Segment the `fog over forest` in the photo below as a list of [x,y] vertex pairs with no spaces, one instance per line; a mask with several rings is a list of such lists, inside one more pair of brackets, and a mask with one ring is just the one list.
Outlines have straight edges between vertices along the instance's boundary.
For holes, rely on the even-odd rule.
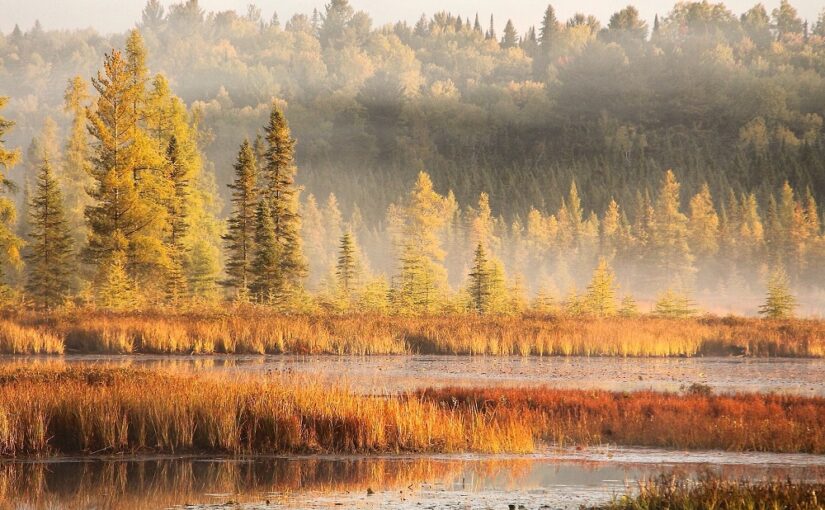
[[[543,6],[497,3],[491,20],[492,2],[457,3],[453,12],[435,10],[452,4],[415,3],[415,11],[429,11],[419,19],[404,8],[395,21],[377,3],[337,1],[295,14],[297,1],[276,12],[252,5],[232,12],[205,0],[171,4],[150,0],[133,19],[148,54],[147,90],[181,97],[197,177],[204,241],[198,249],[213,284],[222,279],[226,261],[221,236],[233,211],[232,190],[242,141],[254,143],[269,120],[273,103],[283,110],[295,140],[303,251],[308,262],[307,289],[330,295],[343,233],[352,232],[371,290],[397,287],[405,235],[419,225],[432,226],[434,247],[425,255],[444,270],[446,294],[464,295],[481,246],[502,290],[502,310],[531,306],[574,311],[601,260],[614,271],[621,295],[634,294],[644,312],[667,291],[686,297],[692,306],[716,312],[756,313],[770,275],[779,269],[789,278],[803,314],[825,314],[825,236],[821,206],[825,198],[825,11],[809,2],[762,4],[682,2],[666,9],[657,1],[576,14],[572,2]],[[22,24],[0,27],[0,96],[10,97],[2,116],[17,123],[4,142],[23,151],[23,159],[9,174],[22,189],[30,189],[46,153],[51,155],[59,174],[75,117],[96,97],[78,97],[74,108],[65,106],[74,76],[88,83],[102,68],[104,55],[127,46],[128,30],[109,35],[107,14],[93,21],[93,29],[54,30],[55,20],[31,25],[31,16],[44,10],[43,2],[33,1],[17,10]],[[83,220],[76,220],[78,243],[83,243]],[[461,298],[450,298],[448,307],[460,307]],[[14,196],[21,209],[25,193]]]

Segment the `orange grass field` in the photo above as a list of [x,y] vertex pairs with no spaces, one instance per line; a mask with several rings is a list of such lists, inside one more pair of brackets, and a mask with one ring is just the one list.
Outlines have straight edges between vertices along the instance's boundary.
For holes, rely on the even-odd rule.
[[427,354],[557,356],[681,356],[726,355],[808,357],[825,357],[825,320],[772,321],[759,319],[706,317],[686,319],[667,319],[651,317],[598,319],[526,316],[513,317],[464,315],[420,317],[354,315],[278,315],[253,307],[231,309],[222,314],[216,312],[179,314],[160,312],[113,314],[85,311],[50,315],[30,314],[12,314],[0,319],[0,353],[26,354],[39,353],[166,353],[170,354],[211,353],[267,354],[290,353],[315,354]]
[[469,390],[465,389],[422,390],[414,394],[386,397],[356,395],[340,388],[327,388],[301,380],[260,376],[188,375],[164,371],[49,367],[37,369],[0,368],[0,456],[67,454],[110,454],[130,452],[185,453],[293,453],[473,452],[529,452],[544,444],[570,446],[604,444],[755,451],[825,453],[825,399],[755,394],[730,395],[641,393],[540,389]]

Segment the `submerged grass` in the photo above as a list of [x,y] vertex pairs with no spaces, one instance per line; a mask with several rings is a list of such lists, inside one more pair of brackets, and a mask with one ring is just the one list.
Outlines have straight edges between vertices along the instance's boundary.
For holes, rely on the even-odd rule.
[[224,313],[210,312],[181,314],[168,312],[115,314],[87,311],[60,315],[20,314],[0,321],[0,353],[59,353],[64,347],[69,352],[108,353],[207,354],[211,353],[270,354],[286,353],[355,355],[419,353],[427,354],[554,356],[617,356],[621,357],[727,355],[807,357],[825,357],[825,320],[774,321],[739,318],[664,319],[651,317],[595,319],[526,316],[504,317],[467,315],[416,317],[357,315],[277,315],[255,307],[241,307]]
[[385,397],[356,395],[340,388],[325,388],[304,380],[288,380],[262,376],[194,375],[129,369],[47,368],[30,369],[0,368],[0,456],[87,453],[231,453],[529,452],[538,444],[575,445],[603,444],[760,451],[825,453],[825,399],[766,395],[682,395],[645,392],[625,394],[596,391],[567,391],[547,389],[472,390],[462,389],[424,390],[414,394]]
[[681,479],[664,475],[659,478],[641,483],[637,494],[628,494],[609,504],[599,507],[598,510],[638,510],[659,509],[682,510],[714,509],[727,510],[773,510],[777,509],[798,510],[819,510],[825,506],[825,484],[818,483],[765,482],[730,481],[711,477],[704,477],[696,481]]

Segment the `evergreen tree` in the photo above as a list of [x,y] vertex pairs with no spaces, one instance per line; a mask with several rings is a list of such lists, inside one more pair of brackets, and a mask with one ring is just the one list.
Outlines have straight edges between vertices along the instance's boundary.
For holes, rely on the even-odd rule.
[[585,297],[585,303],[588,311],[594,315],[602,317],[615,315],[617,311],[615,279],[615,275],[605,259],[601,258],[594,272]]
[[473,28],[474,32],[478,34],[482,34],[482,27],[480,22],[478,13],[476,13]]
[[298,188],[295,184],[294,147],[296,141],[292,138],[286,119],[278,106],[274,103],[265,130],[266,151],[264,156],[265,164],[262,170],[263,178],[263,200],[267,200],[272,216],[273,230],[272,235],[278,247],[278,270],[272,290],[277,299],[289,299],[289,293],[301,288],[302,281],[306,274],[307,265],[303,255],[300,236],[300,217],[298,213]]
[[[16,212],[14,203],[10,198],[0,195],[0,294],[7,294],[8,289],[4,280],[5,266],[18,266],[20,262],[19,250],[22,242],[15,234],[13,228],[16,221]],[[5,147],[5,137],[9,130],[14,126],[14,122],[7,120],[0,115],[0,193],[15,191],[15,184],[7,178],[7,172],[18,162],[20,155],[19,150],[10,150]],[[4,108],[9,98],[0,95],[0,111]]]
[[765,303],[759,309],[759,313],[765,317],[771,319],[781,319],[792,318],[797,305],[796,300],[791,292],[788,277],[784,270],[780,268],[773,271],[770,276],[767,287],[767,293]]
[[515,48],[518,44],[518,34],[511,19],[508,19],[504,30],[504,34],[501,45],[504,49],[510,48]]
[[234,290],[236,297],[243,299],[247,298],[252,278],[251,266],[255,250],[256,208],[258,203],[256,159],[248,140],[245,140],[241,146],[234,169],[235,173],[235,180],[228,186],[232,191],[232,211],[228,221],[228,232],[222,237],[226,244],[226,272],[228,277],[224,284]]
[[490,40],[497,40],[497,34],[496,36],[494,17],[491,13],[489,28],[486,34],[486,38]]
[[73,261],[72,240],[64,214],[62,195],[57,182],[52,173],[51,165],[47,159],[43,163],[37,176],[36,189],[28,205],[31,228],[29,235],[30,241],[25,252],[28,271],[26,290],[38,308],[49,309],[62,305],[70,289]]
[[669,288],[663,293],[659,295],[655,304],[655,308],[654,313],[660,317],[675,318],[685,318],[695,315],[696,311],[687,295]]
[[545,11],[542,22],[539,34],[539,41],[541,46],[546,50],[550,48],[559,31],[559,24],[555,14],[555,10],[552,5],[548,5]]
[[125,249],[128,244],[124,236],[118,230],[114,236],[114,250],[101,267],[101,271],[96,288],[96,301],[104,308],[117,311],[130,309],[136,306],[135,288],[126,270],[127,257]]
[[622,298],[621,303],[619,310],[619,315],[623,317],[635,317],[639,315],[638,305],[635,299],[631,295],[627,295]]
[[486,313],[489,309],[491,294],[491,277],[490,264],[487,258],[482,243],[478,243],[475,253],[472,269],[469,275],[470,280],[469,289],[471,300],[471,305],[474,311],[478,313]]
[[167,233],[166,243],[170,258],[167,274],[166,296],[168,301],[173,304],[178,304],[180,300],[188,296],[189,286],[184,269],[188,258],[188,249],[184,241],[189,227],[188,222],[188,208],[189,182],[185,167],[182,161],[180,150],[176,137],[172,135],[166,152],[167,174],[172,191],[167,204],[169,222]]
[[357,287],[359,275],[359,267],[358,256],[354,239],[352,233],[348,231],[341,236],[338,259],[336,266],[336,274],[338,289],[345,301],[350,302],[353,293]]
[[274,234],[274,222],[268,200],[263,198],[259,201],[256,213],[255,246],[255,253],[251,268],[253,280],[249,290],[258,302],[272,304],[280,304],[281,297],[280,293],[284,287],[281,279],[283,275],[280,265],[281,251]]

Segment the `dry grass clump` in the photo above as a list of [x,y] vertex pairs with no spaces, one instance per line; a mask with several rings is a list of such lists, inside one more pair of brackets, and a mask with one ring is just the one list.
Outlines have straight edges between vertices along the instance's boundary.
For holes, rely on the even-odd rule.
[[468,409],[457,410],[445,409],[427,400],[357,396],[341,389],[327,389],[305,382],[292,384],[260,377],[239,378],[194,376],[125,369],[115,371],[70,368],[30,370],[14,369],[0,378],[0,455],[73,453],[168,452],[282,453],[295,452],[377,452],[530,451],[534,445],[531,431],[514,419],[504,420]]
[[637,494],[628,494],[611,503],[597,508],[604,510],[637,510],[658,509],[683,510],[711,509],[730,510],[773,510],[777,509],[798,510],[821,510],[825,504],[825,484],[818,483],[765,482],[731,481],[705,476],[696,481],[681,479],[664,475],[653,480],[642,482]]
[[537,439],[561,445],[586,445],[608,443],[626,445],[688,449],[716,449],[743,451],[825,453],[825,398],[758,394],[715,395],[695,391],[684,394],[649,392],[623,393],[585,390],[531,389],[474,389],[447,388],[420,391],[417,396],[451,410],[474,409],[485,415],[494,415],[502,419],[517,419],[531,428]]
[[0,320],[0,354],[63,354],[64,346],[62,339],[54,333],[38,328],[21,325],[8,320]]
[[[807,357],[825,357],[825,320],[772,321],[740,318],[718,318],[670,319],[651,317],[592,319],[528,316],[521,317],[461,315],[414,317],[375,315],[277,315],[257,307],[240,307],[224,313],[215,311],[184,314],[161,312],[112,314],[89,311],[71,315],[20,315],[4,321],[6,331],[15,331],[16,349],[28,349],[32,352],[41,348],[46,338],[52,353],[63,343],[68,351],[85,353],[228,354],[274,354],[287,353],[353,355],[421,353],[426,354],[552,356],[616,356],[620,357],[726,355]],[[38,334],[19,333],[37,328]]]

